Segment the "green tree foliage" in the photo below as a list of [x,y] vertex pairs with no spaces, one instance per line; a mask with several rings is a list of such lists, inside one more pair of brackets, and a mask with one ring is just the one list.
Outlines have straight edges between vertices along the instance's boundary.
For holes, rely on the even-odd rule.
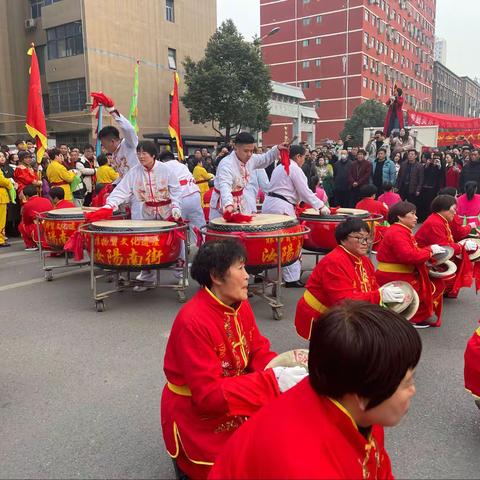
[[340,135],[342,139],[345,139],[347,135],[352,135],[352,136],[356,143],[362,143],[364,128],[383,126],[388,109],[384,104],[374,99],[366,101],[355,108],[350,119],[345,122],[344,128]]
[[[186,92],[182,100],[190,115],[191,120],[195,123],[211,123],[213,128],[228,141],[233,135],[246,128],[256,131],[266,131],[271,123],[268,121],[269,107],[268,103],[272,93],[269,70],[263,61],[258,41],[252,43],[245,41],[231,20],[226,20],[217,30],[208,42],[204,58],[196,63],[189,57],[184,61]],[[220,130],[225,130],[224,136]]]

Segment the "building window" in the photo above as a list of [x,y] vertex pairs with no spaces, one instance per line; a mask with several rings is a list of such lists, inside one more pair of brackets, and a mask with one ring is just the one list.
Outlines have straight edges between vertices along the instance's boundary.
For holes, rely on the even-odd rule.
[[363,88],[368,88],[368,79],[365,77],[363,77],[362,80]]
[[45,59],[46,51],[46,46],[44,45],[39,45],[35,47],[35,49],[39,66],[40,75],[44,75],[45,73],[45,63],[46,57]]
[[49,95],[47,94],[43,94],[42,97],[43,109],[44,115],[48,115],[50,114]]
[[315,83],[315,88],[321,88],[321,80],[316,80]]
[[364,44],[368,46],[369,40],[369,34],[366,32],[364,32]]
[[317,15],[316,18],[316,23],[321,23],[322,21],[322,17],[321,15]]
[[320,67],[321,65],[321,61],[320,59],[316,59],[315,61],[315,65],[316,67]]
[[304,47],[308,47],[309,45],[309,40],[307,39],[305,40],[303,40],[302,45]]
[[47,39],[48,59],[54,59],[68,57],[83,54],[83,44],[82,27],[81,22],[74,22],[48,29],[47,30]]
[[317,37],[315,40],[316,45],[321,45],[321,41],[322,41],[320,37]]
[[306,89],[310,88],[310,82],[308,81],[303,81],[305,82],[301,82],[301,87],[302,89]]
[[174,12],[174,0],[166,0],[166,20],[173,23],[175,21]]
[[368,10],[365,9],[365,17],[364,15],[365,21],[367,21],[368,23],[369,19],[369,14]]
[[177,66],[176,65],[176,50],[174,49],[168,48],[168,64],[170,69],[172,70],[176,70]]
[[302,63],[302,67],[305,69],[310,67],[310,62],[308,61],[303,61]]
[[43,6],[47,6],[58,2],[62,0],[30,0],[31,14],[32,18],[37,18],[41,17],[41,10]]
[[308,18],[304,18],[302,23],[303,23],[304,26],[306,26],[310,25],[311,19],[309,16]]
[[303,0],[303,4],[309,4],[310,2],[310,0]]
[[76,111],[80,111],[85,108],[86,100],[86,95],[85,78],[75,79],[48,83],[49,97],[50,113],[54,113]]
[[373,90],[375,89],[375,84],[374,80],[370,80],[370,89]]

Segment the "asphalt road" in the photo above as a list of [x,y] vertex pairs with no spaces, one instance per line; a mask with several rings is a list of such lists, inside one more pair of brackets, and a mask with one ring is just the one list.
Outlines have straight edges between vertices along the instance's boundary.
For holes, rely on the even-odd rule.
[[[164,382],[163,355],[170,328],[179,306],[175,292],[168,290],[158,290],[137,294],[130,292],[112,295],[106,302],[107,311],[96,313],[90,294],[88,270],[72,270],[50,282],[45,282],[37,253],[24,252],[21,242],[11,248],[0,251],[0,478],[145,478],[172,478],[171,463],[164,450],[159,421],[159,400]],[[479,318],[479,298],[471,291],[462,291],[459,300],[446,300],[444,325],[440,328],[421,331],[424,351],[416,376],[417,392],[411,410],[400,426],[387,431],[387,445],[397,478],[480,478],[480,413],[463,387],[463,352]],[[271,340],[273,348],[279,352],[306,345],[295,333],[292,323],[295,306],[302,291],[285,290],[285,318],[281,321],[272,321],[270,308],[256,296],[251,301],[261,331]],[[191,285],[187,295],[192,296],[196,287]]]

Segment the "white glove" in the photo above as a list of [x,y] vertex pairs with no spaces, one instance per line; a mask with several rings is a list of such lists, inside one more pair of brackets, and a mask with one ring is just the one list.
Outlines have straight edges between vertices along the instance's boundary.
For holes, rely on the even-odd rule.
[[331,212],[329,208],[325,206],[320,209],[320,215],[329,215]]
[[172,210],[172,215],[175,220],[177,220],[181,218],[181,210],[179,208],[175,207],[173,207]]
[[384,303],[401,303],[405,300],[405,295],[401,288],[393,286],[387,286],[381,291],[382,301]]
[[467,240],[464,245],[466,250],[469,252],[473,252],[477,250],[478,247],[476,242],[475,242],[471,240]]
[[430,246],[431,250],[433,254],[434,255],[444,253],[446,252],[445,248],[442,247],[437,244],[434,244]]
[[282,394],[288,390],[304,379],[308,374],[305,368],[300,366],[293,367],[274,367],[273,370],[278,383],[279,388]]
[[472,222],[467,225],[474,229],[477,227],[476,223],[474,222]]

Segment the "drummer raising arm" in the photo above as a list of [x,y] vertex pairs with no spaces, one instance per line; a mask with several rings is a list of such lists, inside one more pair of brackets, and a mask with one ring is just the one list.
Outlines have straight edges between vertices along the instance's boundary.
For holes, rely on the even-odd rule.
[[279,158],[279,150],[288,148],[285,143],[274,147],[268,152],[264,154],[253,154],[255,141],[252,135],[247,132],[242,132],[236,136],[234,151],[220,162],[214,182],[214,190],[210,204],[210,221],[223,215],[223,211],[238,212],[245,214],[256,213],[251,211],[247,200],[243,194],[243,190],[247,186],[251,172],[256,169],[265,168]]

